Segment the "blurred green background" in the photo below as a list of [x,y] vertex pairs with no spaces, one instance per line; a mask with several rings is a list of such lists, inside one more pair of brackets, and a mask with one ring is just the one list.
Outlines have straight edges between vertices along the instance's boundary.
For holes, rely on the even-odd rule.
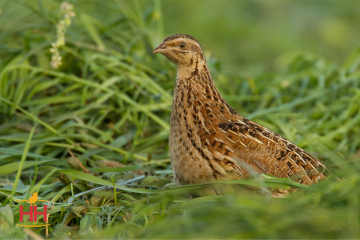
[[170,1],[163,1],[164,31],[166,35],[178,33],[187,33],[196,37],[203,46],[204,50],[220,61],[224,71],[233,72],[243,72],[250,73],[272,69],[277,66],[281,65],[281,58],[289,54],[303,51],[322,56],[340,65],[359,43],[359,34],[358,29],[360,18],[357,10],[360,6],[360,2],[350,0],[338,1],[334,0],[328,1],[318,1],[306,0],[302,1],[290,0],[278,0],[270,1],[262,0],[222,1],[206,0],[194,1],[189,0],[179,1],[174,0]]
[[[19,202],[38,192],[40,198],[55,203],[49,210],[49,228],[31,228],[35,234],[58,239],[79,238],[88,239],[119,238],[246,238],[272,239],[277,238],[345,238],[356,239],[360,237],[360,94],[359,1],[295,1],[291,0],[213,1],[169,1],[71,0],[69,5],[63,5],[63,1],[45,0],[0,0],[0,239],[26,239],[32,234],[17,225],[19,221]],[[168,149],[169,122],[176,71],[174,66],[162,56],[150,54],[166,36],[183,32],[194,36],[202,45],[216,86],[227,101],[242,115],[284,136],[329,166],[331,174],[328,180],[277,198],[265,191],[247,191],[243,184],[287,189],[293,184],[283,179],[256,179],[238,183],[240,194],[232,192],[223,196],[211,196],[189,199],[183,191],[192,190],[194,186],[174,187]],[[115,183],[118,191],[112,190]]]
[[[149,33],[153,36],[154,46],[167,36],[172,34],[185,33],[193,36],[199,40],[208,56],[218,59],[225,72],[238,73],[257,73],[266,70],[271,70],[280,65],[282,58],[292,53],[308,52],[322,56],[333,63],[340,64],[344,62],[346,58],[358,45],[358,29],[360,18],[358,11],[360,7],[360,2],[355,0],[348,0],[338,1],[334,0],[322,1],[305,0],[301,1],[291,0],[244,0],[240,1],[232,0],[223,1],[217,0],[201,0],[197,1],[181,0],[159,1],[161,12],[150,12],[155,9],[153,1],[140,0],[137,4],[139,8],[132,10],[144,12],[144,21],[155,20],[157,31]],[[120,12],[125,11],[132,5],[130,1],[121,1],[121,3],[109,0],[105,5],[103,1],[88,0],[90,1],[76,1],[77,6],[83,12],[88,14],[104,25],[115,24],[119,17]],[[2,37],[6,37],[6,32],[10,29],[24,27],[18,25],[29,24],[34,24],[33,19],[26,21],[32,11],[20,1],[2,1],[1,27]],[[43,7],[53,10],[60,1],[43,1]],[[50,16],[50,12],[46,10],[43,14]],[[27,1],[34,3],[29,5],[37,5],[36,1]],[[11,21],[6,20],[11,17]]]

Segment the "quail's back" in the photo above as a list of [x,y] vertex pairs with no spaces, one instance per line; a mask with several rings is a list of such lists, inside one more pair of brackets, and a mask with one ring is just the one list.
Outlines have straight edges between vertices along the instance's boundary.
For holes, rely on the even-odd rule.
[[170,157],[175,180],[177,184],[191,184],[214,180],[229,179],[245,179],[251,176],[252,172],[269,174],[278,177],[290,177],[300,183],[309,185],[324,178],[323,172],[325,165],[300,148],[278,134],[239,115],[235,110],[231,108],[218,91],[214,84],[209,71],[202,48],[195,38],[184,34],[178,34],[166,38],[160,46],[155,49],[154,53],[161,53],[177,66],[177,76],[171,113],[170,134]]

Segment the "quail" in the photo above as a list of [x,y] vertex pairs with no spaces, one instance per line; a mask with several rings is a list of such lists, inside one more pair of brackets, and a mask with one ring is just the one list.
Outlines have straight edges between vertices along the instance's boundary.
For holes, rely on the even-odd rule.
[[202,48],[199,43],[194,37],[184,34],[176,34],[166,38],[153,52],[162,54],[176,66],[177,74],[171,113],[169,144],[171,163],[175,181],[178,185],[193,184],[210,181],[232,179],[247,179],[254,173],[262,173],[281,178],[290,178],[299,183],[309,185],[325,178],[324,171],[326,166],[306,152],[280,135],[241,116],[226,102],[217,89],[212,79]]

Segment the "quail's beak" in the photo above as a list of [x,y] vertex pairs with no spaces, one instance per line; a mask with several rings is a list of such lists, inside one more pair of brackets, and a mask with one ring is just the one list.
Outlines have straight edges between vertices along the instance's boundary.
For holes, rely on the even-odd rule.
[[161,53],[165,52],[165,50],[167,46],[165,43],[160,44],[157,48],[156,47],[152,53],[154,54],[155,53]]

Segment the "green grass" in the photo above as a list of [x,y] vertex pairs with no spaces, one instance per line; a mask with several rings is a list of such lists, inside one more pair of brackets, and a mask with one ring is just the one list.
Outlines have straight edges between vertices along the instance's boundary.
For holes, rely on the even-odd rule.
[[[173,185],[168,148],[169,122],[176,70],[164,57],[151,55],[152,50],[164,37],[164,23],[159,0],[151,4],[135,1],[109,1],[89,4],[73,0],[76,15],[65,33],[66,45],[59,48],[63,63],[58,70],[50,68],[51,44],[57,40],[56,26],[62,17],[59,1],[0,1],[0,238],[28,239],[29,232],[15,225],[19,222],[19,201],[29,198],[33,192],[38,192],[40,198],[55,203],[48,209],[50,238],[179,238],[359,238],[360,156],[360,49],[356,48],[341,66],[331,64],[332,60],[308,53],[291,54],[282,59],[284,67],[276,71],[254,74],[224,73],[215,58],[208,59],[215,83],[227,101],[244,116],[279,133],[324,162],[330,169],[331,177],[319,184],[302,188],[283,198],[273,198],[264,190],[250,191],[241,186],[248,184],[262,187],[287,188],[295,184],[284,180],[269,178],[220,183],[226,186],[238,186],[238,190],[223,196],[210,196],[191,199],[184,192],[204,188],[210,184],[180,187]],[[30,229],[39,235],[46,236],[46,227]]]

